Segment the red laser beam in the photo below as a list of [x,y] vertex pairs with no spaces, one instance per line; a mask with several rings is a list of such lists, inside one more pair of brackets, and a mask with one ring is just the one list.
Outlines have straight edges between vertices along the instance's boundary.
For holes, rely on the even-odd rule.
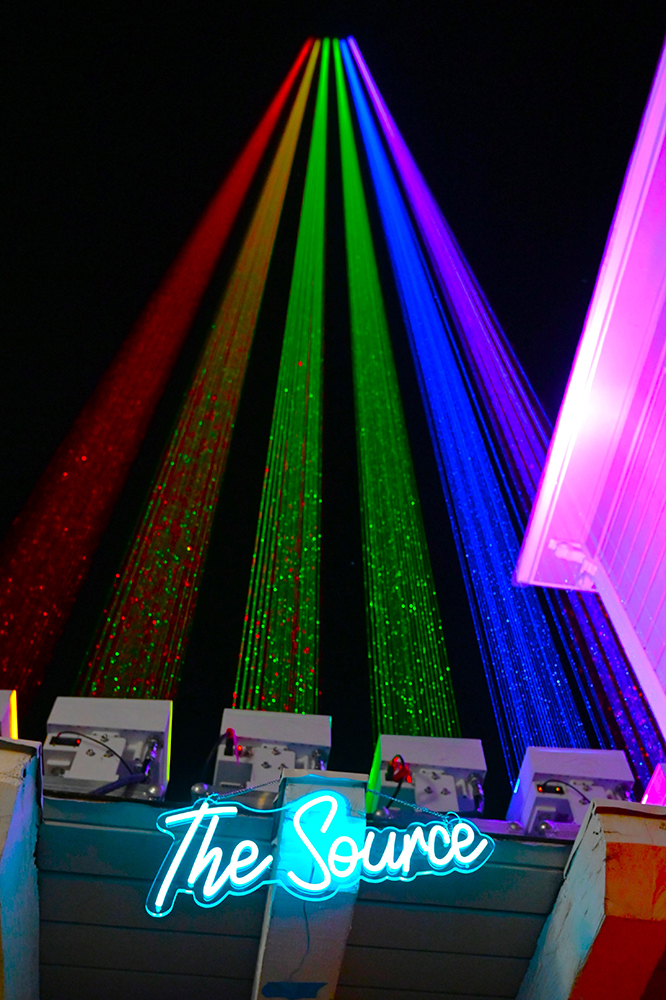
[[319,49],[319,41],[313,47],[279,145],[190,386],[143,509],[142,518],[118,574],[86,667],[80,676],[75,693],[82,696],[175,698],[218,498],[269,266]]
[[0,555],[0,687],[17,689],[24,700],[41,681],[48,660],[65,623],[148,426],[259,163],[312,43],[311,39],[306,42],[255,132],[161,283],[50,462],[29,499],[13,523]]

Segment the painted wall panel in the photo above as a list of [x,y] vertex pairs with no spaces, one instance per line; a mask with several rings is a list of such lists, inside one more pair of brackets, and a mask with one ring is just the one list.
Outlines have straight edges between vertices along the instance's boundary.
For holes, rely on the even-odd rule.
[[558,893],[562,880],[561,870],[539,869],[535,871],[515,866],[494,866],[490,863],[476,873],[473,879],[454,873],[444,878],[421,878],[411,882],[389,882],[377,884],[361,883],[358,900],[371,900],[391,902],[398,904],[414,903],[455,907],[459,906],[500,911],[517,911],[535,914],[548,914]]
[[[392,988],[339,986],[336,995],[336,1000],[414,1000],[415,996],[413,990],[406,990]],[[497,994],[488,995],[452,993],[448,992],[443,993],[426,991],[419,991],[417,1000],[497,1000]]]
[[371,985],[377,987],[410,990],[417,996],[419,990],[436,990],[443,986],[451,993],[464,992],[502,997],[515,996],[529,963],[524,959],[480,955],[468,956],[450,953],[408,952],[399,948],[365,948],[348,945],[339,980],[341,986]]
[[[156,920],[145,911],[145,903],[151,882],[146,880],[112,879],[41,871],[39,878],[40,913],[42,921],[62,921],[70,923],[99,923],[102,913],[105,925],[155,930]],[[259,938],[261,930],[266,894],[266,889],[241,897],[229,897],[223,906],[205,910],[195,904],[191,898],[183,896],[168,918],[168,930],[215,934],[228,934]]]
[[384,947],[389,940],[399,940],[402,948],[423,951],[454,951],[461,954],[481,954],[525,958],[531,958],[545,918],[539,915],[443,908],[428,906],[403,905],[398,908],[386,903],[365,902],[357,902],[351,933],[348,940],[349,945],[372,947]]
[[516,568],[517,583],[583,590],[598,590],[662,732],[666,736],[666,675],[664,660],[666,643],[666,49],[662,54],[614,218],[589,310]]
[[254,974],[258,943],[256,938],[181,932],[157,926],[152,930],[114,927],[90,924],[68,924],[45,921],[41,923],[40,953],[42,962],[48,965],[65,965],[105,969],[118,968],[122,970],[149,972],[158,970],[162,973],[182,973],[186,970],[196,971],[200,975],[249,980]]
[[253,980],[238,980],[197,975],[105,969],[102,974],[99,969],[48,965],[41,965],[41,1000],[97,1000],[148,1000],[216,1000],[249,1000]]

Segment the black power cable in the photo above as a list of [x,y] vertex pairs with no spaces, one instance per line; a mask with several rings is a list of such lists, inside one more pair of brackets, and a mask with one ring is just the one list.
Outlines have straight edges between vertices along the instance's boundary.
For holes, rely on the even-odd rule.
[[131,773],[122,777],[95,790],[92,794],[99,796],[105,795],[115,790],[131,785],[146,782],[147,776],[142,771]]
[[542,784],[541,786],[543,794],[557,794],[556,789],[548,786],[553,786],[562,785],[570,788],[582,797],[580,802],[590,804],[592,800],[584,794],[581,790],[569,782],[559,779],[553,779]]
[[97,795],[105,795],[115,790],[134,784],[142,783],[148,780],[152,764],[156,760],[157,754],[160,744],[154,737],[147,741],[148,750],[139,771],[132,772],[122,777],[95,790],[92,794]]
[[206,784],[206,775],[210,764],[212,760],[216,755],[219,747],[227,739],[226,734],[221,735],[211,749],[203,765],[201,782]]
[[206,774],[209,766],[219,747],[225,742],[225,749],[224,756],[235,756],[238,763],[239,761],[239,751],[235,732],[232,728],[228,728],[220,736],[211,749],[203,765],[201,782],[206,784]]

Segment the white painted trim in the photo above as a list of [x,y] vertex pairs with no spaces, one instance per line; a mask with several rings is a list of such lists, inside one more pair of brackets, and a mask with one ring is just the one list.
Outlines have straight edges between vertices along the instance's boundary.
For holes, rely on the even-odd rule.
[[595,576],[595,587],[606,609],[643,691],[662,734],[666,740],[666,692],[642,643],[634,628],[628,615],[617,593],[603,567],[599,565]]

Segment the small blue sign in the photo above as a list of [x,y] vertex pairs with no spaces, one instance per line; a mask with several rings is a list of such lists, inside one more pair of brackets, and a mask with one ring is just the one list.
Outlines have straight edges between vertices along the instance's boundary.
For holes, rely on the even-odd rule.
[[322,986],[326,986],[325,982],[300,983],[288,982],[270,982],[265,985],[262,990],[262,996],[269,998],[282,998],[282,1000],[316,1000],[317,995]]

